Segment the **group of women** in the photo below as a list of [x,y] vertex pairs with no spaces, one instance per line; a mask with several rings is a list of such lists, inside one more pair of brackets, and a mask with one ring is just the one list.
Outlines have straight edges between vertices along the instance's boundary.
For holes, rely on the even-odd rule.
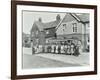
[[56,44],[50,45],[41,45],[33,46],[32,50],[33,54],[38,53],[55,53],[60,54],[73,55],[78,56],[80,53],[80,47],[79,46],[74,44],[75,43],[70,43],[68,44],[61,44],[63,45],[59,44],[61,45]]

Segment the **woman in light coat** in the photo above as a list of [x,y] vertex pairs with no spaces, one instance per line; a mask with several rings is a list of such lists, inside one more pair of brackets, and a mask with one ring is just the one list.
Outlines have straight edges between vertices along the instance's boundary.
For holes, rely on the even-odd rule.
[[74,46],[75,46],[74,43],[71,43],[70,49],[71,47],[70,51],[71,53],[69,54],[73,55],[75,51]]
[[67,50],[67,54],[70,55],[71,54],[70,50],[71,48],[69,44],[68,43]]
[[66,44],[64,47],[65,54],[69,54],[67,52],[67,48],[68,48]]
[[61,45],[61,53],[64,53],[64,45]]
[[56,48],[55,53],[58,53],[58,45],[56,45]]

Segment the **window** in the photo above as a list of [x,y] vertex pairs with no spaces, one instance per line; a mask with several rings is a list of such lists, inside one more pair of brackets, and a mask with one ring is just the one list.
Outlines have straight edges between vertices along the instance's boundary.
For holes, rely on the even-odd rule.
[[66,24],[63,24],[64,27],[66,27]]
[[34,32],[32,32],[32,37],[34,37]]
[[26,43],[29,41],[25,40],[25,44]]
[[33,42],[32,38],[31,41],[32,42]]
[[36,35],[38,35],[38,31],[36,31]]
[[90,42],[89,35],[88,37],[88,42]]
[[38,44],[39,43],[39,39],[36,39],[36,43]]
[[63,23],[63,27],[66,29],[67,28],[65,23],[64,25]]
[[63,31],[65,30],[64,28]]
[[46,34],[49,34],[49,31],[46,31]]
[[46,43],[49,43],[49,41],[50,40],[46,39]]
[[73,32],[77,32],[77,24],[75,23],[73,23]]
[[87,22],[86,27],[90,27],[90,24],[88,23]]

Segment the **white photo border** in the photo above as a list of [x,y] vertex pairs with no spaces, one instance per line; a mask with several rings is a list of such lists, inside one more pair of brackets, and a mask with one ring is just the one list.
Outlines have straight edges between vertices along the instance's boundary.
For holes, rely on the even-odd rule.
[[[33,74],[33,75],[37,74],[41,74],[56,73],[62,73],[77,72],[81,72],[90,71],[94,71],[94,9],[89,9],[73,8],[67,8],[55,7],[39,6],[33,6],[21,5],[17,5],[17,75],[28,75]],[[57,68],[53,68],[37,69],[22,69],[22,10],[26,10],[37,11],[46,11],[50,12],[48,11],[60,12],[64,12],[79,13],[84,13],[82,12],[87,13],[91,14],[90,15],[90,27],[91,25],[90,30],[90,66],[87,66],[83,67],[85,66],[79,67],[69,67]]]

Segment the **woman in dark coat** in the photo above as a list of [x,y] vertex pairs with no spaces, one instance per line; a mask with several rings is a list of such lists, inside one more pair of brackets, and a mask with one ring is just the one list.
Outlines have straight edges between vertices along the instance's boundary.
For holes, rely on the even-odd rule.
[[35,54],[35,49],[33,45],[32,50],[32,54]]
[[56,44],[54,47],[54,53],[56,53]]
[[42,53],[44,53],[45,52],[45,48],[43,44],[42,49]]
[[51,52],[51,48],[50,44],[47,48],[49,54]]
[[75,56],[79,56],[80,55],[79,48],[77,45],[74,47],[75,51],[73,55]]
[[61,46],[59,44],[58,49],[58,54],[62,53],[61,52]]

